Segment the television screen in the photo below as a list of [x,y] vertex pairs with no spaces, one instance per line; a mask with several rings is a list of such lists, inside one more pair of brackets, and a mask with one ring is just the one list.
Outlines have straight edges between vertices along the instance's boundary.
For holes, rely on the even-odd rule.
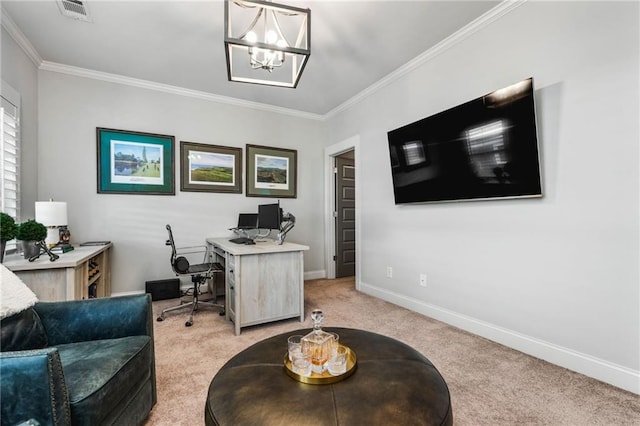
[[395,204],[542,196],[535,115],[533,79],[529,78],[466,103],[388,132],[388,140],[395,200]]
[[280,229],[282,213],[278,202],[274,204],[266,204],[258,206],[258,228],[263,229],[274,229],[278,230]]

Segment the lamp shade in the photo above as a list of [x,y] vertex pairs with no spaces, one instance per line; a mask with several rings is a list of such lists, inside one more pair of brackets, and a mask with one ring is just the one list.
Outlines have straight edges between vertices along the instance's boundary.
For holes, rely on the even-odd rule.
[[47,201],[43,202],[35,202],[35,220],[40,223],[48,227],[59,226],[64,226],[68,225],[67,218],[67,202],[62,202]]

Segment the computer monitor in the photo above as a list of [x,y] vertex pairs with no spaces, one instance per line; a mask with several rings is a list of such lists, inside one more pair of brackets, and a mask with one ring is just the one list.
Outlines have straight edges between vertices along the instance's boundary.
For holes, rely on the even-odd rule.
[[258,228],[263,229],[272,229],[279,230],[281,225],[282,212],[278,203],[270,204],[258,205]]
[[236,228],[244,230],[251,229],[256,229],[258,226],[258,214],[254,213],[240,213],[238,217],[238,223]]

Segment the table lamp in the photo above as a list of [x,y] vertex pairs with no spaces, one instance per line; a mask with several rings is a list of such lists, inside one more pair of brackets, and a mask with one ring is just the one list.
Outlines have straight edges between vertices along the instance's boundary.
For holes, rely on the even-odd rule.
[[44,202],[35,202],[35,220],[47,227],[47,236],[45,242],[48,246],[55,246],[60,240],[59,228],[68,226],[67,213],[67,203],[65,202],[44,201]]

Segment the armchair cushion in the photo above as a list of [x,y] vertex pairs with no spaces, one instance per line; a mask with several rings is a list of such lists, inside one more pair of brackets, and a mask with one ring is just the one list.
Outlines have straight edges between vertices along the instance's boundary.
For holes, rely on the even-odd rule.
[[149,366],[153,363],[152,344],[150,336],[132,336],[115,339],[98,340],[59,345],[58,348],[68,390],[72,418],[83,419],[89,425],[114,423],[114,419],[109,419],[109,415],[117,412],[124,395],[136,395],[145,383],[149,382],[151,374]]
[[33,308],[29,308],[2,320],[0,323],[0,348],[4,351],[16,351],[36,349],[40,349],[47,346],[47,338],[39,316]]
[[73,426],[114,425],[142,425],[156,401],[156,389],[152,309],[150,294],[72,301],[38,303],[32,308],[31,327],[36,327],[38,317],[45,334],[47,347],[42,349],[6,351],[5,347],[0,348],[0,424],[15,425],[32,418],[43,425]]

